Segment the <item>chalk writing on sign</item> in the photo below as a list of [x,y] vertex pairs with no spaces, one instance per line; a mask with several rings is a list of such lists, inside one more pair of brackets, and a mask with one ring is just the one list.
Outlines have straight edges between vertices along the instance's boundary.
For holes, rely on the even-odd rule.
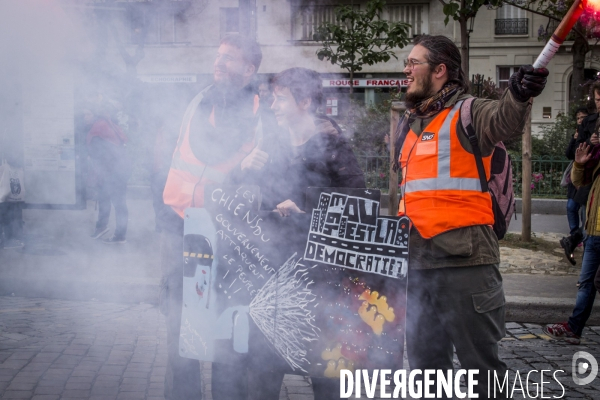
[[304,255],[304,259],[351,269],[397,278],[406,277],[408,250],[408,223],[394,218],[378,217],[379,211],[379,202],[334,192],[334,193],[321,193],[318,208],[313,209],[310,230]]

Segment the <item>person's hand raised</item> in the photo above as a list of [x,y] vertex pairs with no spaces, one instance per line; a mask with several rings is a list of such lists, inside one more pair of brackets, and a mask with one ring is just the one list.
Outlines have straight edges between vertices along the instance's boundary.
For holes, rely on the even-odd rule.
[[259,170],[263,168],[266,164],[269,157],[268,153],[265,152],[260,149],[260,144],[254,148],[250,154],[243,159],[241,163],[241,167],[242,171],[247,170]]
[[586,164],[590,159],[591,158],[590,147],[590,146],[585,143],[581,143],[576,150],[575,155],[575,162],[582,165]]

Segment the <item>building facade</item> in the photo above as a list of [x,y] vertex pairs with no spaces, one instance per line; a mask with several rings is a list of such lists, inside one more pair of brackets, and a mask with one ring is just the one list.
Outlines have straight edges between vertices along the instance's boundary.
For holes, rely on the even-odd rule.
[[[334,10],[337,5],[351,3],[342,1],[278,0],[222,0],[216,3],[207,0],[185,1],[126,2],[128,7],[141,9],[142,20],[138,19],[147,29],[144,49],[145,57],[138,63],[136,73],[142,81],[159,84],[181,82],[209,83],[215,51],[221,37],[227,33],[248,32],[256,37],[263,49],[264,57],[259,73],[270,75],[290,67],[299,66],[314,69],[321,73],[328,98],[333,101],[339,94],[341,104],[349,82],[347,74],[339,68],[317,58],[315,54],[320,45],[312,40],[312,34],[321,21],[334,21]],[[545,44],[538,39],[538,28],[549,24],[547,18],[507,5],[496,10],[483,7],[475,18],[470,37],[470,72],[492,78],[498,86],[504,87],[515,68],[524,64],[532,64]],[[572,67],[571,42],[565,42],[548,67],[551,73],[546,90],[534,102],[532,114],[533,129],[536,133],[542,125],[552,123],[558,113],[569,109],[568,90]],[[445,25],[441,2],[434,0],[391,1],[386,6],[383,17],[392,21],[401,21],[411,24],[410,36],[426,33],[447,35],[460,45],[459,25],[453,21]],[[356,77],[358,83],[355,97],[364,97],[365,104],[374,103],[384,98],[388,87],[397,85],[404,78],[402,61],[410,51],[411,45],[394,51],[398,59],[372,66],[366,66]],[[93,6],[120,8],[123,2],[96,1]],[[589,59],[585,67],[590,70],[600,70],[600,64]],[[124,27],[132,24],[126,13],[122,13]],[[365,0],[353,1],[353,7],[364,8]],[[122,63],[115,51],[113,55],[115,65]],[[129,38],[129,52],[134,53],[134,46]]]

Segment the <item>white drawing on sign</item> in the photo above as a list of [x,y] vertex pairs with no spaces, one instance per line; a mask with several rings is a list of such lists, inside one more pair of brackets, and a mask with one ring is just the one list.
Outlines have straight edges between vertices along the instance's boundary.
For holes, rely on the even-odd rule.
[[376,201],[359,197],[334,192],[330,193],[321,193],[317,208],[313,209],[311,223],[303,259],[317,262],[395,278],[404,278],[407,273],[409,220],[405,217],[401,218],[378,217],[380,204]]
[[199,357],[197,350],[196,343],[200,344],[204,350],[204,355],[208,354],[207,353],[207,344],[198,331],[193,328],[187,317],[181,327],[180,340],[180,346],[182,346],[182,351],[184,354],[189,353]]
[[309,287],[313,284],[308,275],[308,270],[302,263],[294,261],[295,252],[284,264],[275,275],[271,276],[264,286],[260,289],[250,304],[250,315],[258,327],[280,355],[285,359],[292,369],[307,372],[301,365],[308,364],[306,343],[317,340],[319,329],[315,325],[315,317],[311,309],[316,300],[316,296]]

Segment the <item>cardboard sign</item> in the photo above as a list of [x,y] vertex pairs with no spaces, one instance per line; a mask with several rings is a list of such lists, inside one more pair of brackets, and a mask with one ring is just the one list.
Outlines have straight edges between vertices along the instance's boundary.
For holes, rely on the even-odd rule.
[[341,369],[402,368],[405,314],[409,222],[407,218],[379,216],[379,191],[362,189],[309,189],[307,196],[307,213],[282,218],[275,212],[258,211],[260,195],[254,187],[220,187],[207,189],[205,209],[186,209],[184,235],[184,288],[180,345],[180,355],[189,358],[227,363],[245,363],[285,369],[289,372],[337,379]]

